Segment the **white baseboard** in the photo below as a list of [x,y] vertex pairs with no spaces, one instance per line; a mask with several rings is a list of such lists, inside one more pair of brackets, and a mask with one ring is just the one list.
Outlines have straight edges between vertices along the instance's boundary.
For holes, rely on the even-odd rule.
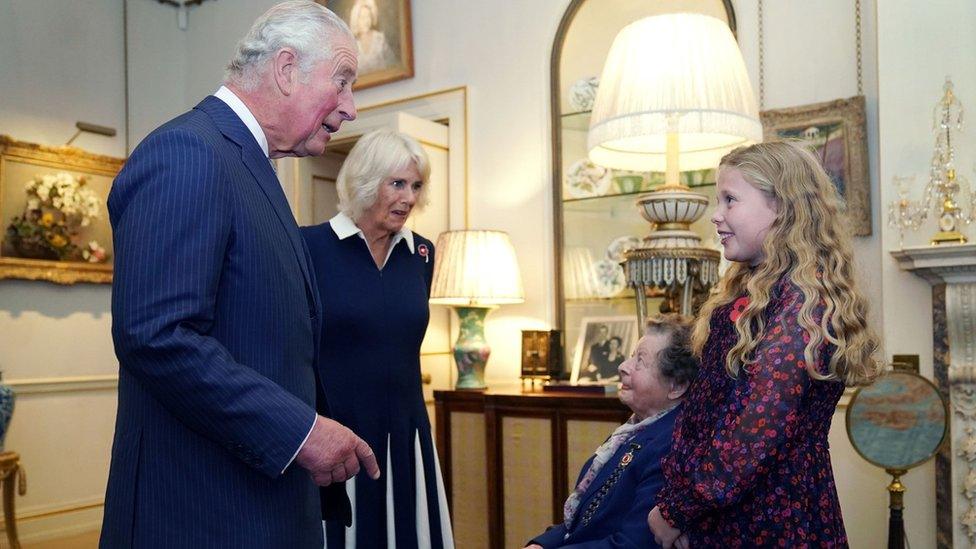
[[[78,535],[87,532],[100,530],[103,516],[104,504],[102,499],[94,499],[87,501],[79,501],[73,503],[31,508],[18,512],[17,527],[19,540],[23,543],[45,541]],[[1,537],[5,536],[5,532],[0,527]]]

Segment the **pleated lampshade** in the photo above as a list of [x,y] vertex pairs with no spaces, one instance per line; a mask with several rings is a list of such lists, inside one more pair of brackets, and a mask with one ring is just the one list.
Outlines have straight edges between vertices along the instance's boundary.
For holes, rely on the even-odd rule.
[[515,252],[506,232],[483,230],[444,231],[438,238],[430,302],[434,304],[469,306],[488,306],[519,303],[524,301],[523,289]]
[[762,131],[758,109],[740,50],[727,24],[713,17],[690,13],[673,13],[643,18],[623,28],[615,38],[604,67],[592,112],[587,146],[591,160],[600,166],[637,171],[665,171],[668,134],[678,135],[681,171],[715,168],[723,155],[735,147],[761,141]]

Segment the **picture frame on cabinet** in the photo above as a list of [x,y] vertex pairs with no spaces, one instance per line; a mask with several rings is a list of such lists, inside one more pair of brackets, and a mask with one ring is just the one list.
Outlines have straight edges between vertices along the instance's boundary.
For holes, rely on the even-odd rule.
[[581,318],[581,325],[573,356],[571,384],[605,384],[619,381],[618,367],[632,353],[639,338],[636,318],[632,316],[602,316]]
[[846,206],[846,212],[852,225],[852,233],[856,236],[870,236],[872,232],[872,221],[870,197],[869,161],[867,153],[867,133],[864,95],[851,98],[781,109],[767,110],[760,113],[766,141],[786,140],[795,142],[808,148],[818,157],[836,187]]
[[358,79],[353,88],[359,90],[414,77],[410,0],[315,0],[320,4],[326,6],[348,24],[356,40],[358,49]]
[[113,180],[124,164],[124,159],[90,153],[74,147],[54,147],[19,141],[0,134],[0,221],[2,225],[2,238],[0,242],[0,278],[43,280],[61,284],[73,284],[78,282],[111,283],[113,271],[112,231],[110,226],[106,202]]

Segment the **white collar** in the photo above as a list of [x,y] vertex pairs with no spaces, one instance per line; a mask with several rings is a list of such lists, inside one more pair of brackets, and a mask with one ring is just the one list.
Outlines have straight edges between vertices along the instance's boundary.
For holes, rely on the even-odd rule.
[[[348,215],[344,212],[340,212],[329,221],[331,227],[339,239],[343,240],[353,235],[357,234],[365,241],[365,236],[362,231]],[[390,254],[400,240],[405,240],[411,254],[415,252],[414,235],[410,229],[404,226],[401,230],[394,234],[390,248]]]
[[241,99],[232,91],[225,86],[221,86],[213,95],[224,102],[234,111],[250,131],[263,151],[266,157],[269,156],[269,145],[265,133],[252,113]]

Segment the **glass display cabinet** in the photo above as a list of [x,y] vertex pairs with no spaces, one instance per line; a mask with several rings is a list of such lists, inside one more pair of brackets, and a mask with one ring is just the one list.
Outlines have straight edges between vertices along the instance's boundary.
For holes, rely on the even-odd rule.
[[[735,16],[730,0],[574,0],[567,9],[556,35],[551,57],[551,84],[553,183],[556,291],[556,327],[563,330],[565,377],[570,377],[574,363],[579,363],[595,330],[624,318],[637,319],[634,290],[626,285],[622,265],[624,251],[639,246],[652,227],[641,216],[635,203],[637,197],[664,183],[664,173],[618,171],[597,166],[588,159],[586,143],[590,122],[590,112],[605,59],[615,36],[626,25],[647,16],[682,11],[705,13],[727,22],[735,33]],[[714,200],[714,170],[682,172],[681,179],[684,184]],[[705,216],[691,227],[708,246],[719,247],[709,216]],[[648,294],[650,311],[657,311],[661,300],[659,294]]]

